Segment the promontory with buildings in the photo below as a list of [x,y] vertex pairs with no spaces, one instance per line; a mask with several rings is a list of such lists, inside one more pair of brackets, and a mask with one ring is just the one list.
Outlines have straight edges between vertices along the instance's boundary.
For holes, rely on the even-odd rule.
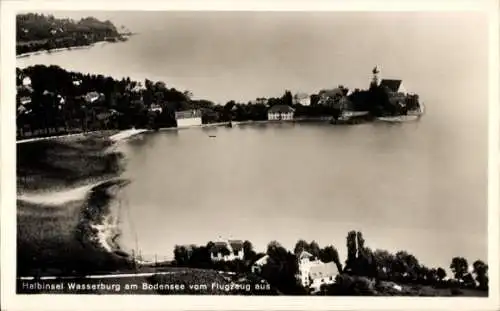
[[322,89],[314,94],[296,93],[286,90],[282,97],[260,98],[244,103],[230,101],[223,105],[202,99],[193,99],[191,92],[170,88],[163,82],[154,82],[146,79],[143,83],[125,78],[119,80],[101,75],[92,75],[67,71],[57,66],[36,65],[23,69],[17,69],[17,135],[19,139],[25,138],[114,129],[140,128],[149,129],[200,126],[204,124],[229,124],[235,122],[258,121],[281,122],[308,121],[328,121],[334,124],[349,124],[372,121],[401,122],[417,119],[425,112],[417,94],[409,93],[404,89],[402,80],[379,78],[380,72],[376,66],[372,71],[372,80],[367,82],[367,89],[350,89],[342,85],[329,89]]

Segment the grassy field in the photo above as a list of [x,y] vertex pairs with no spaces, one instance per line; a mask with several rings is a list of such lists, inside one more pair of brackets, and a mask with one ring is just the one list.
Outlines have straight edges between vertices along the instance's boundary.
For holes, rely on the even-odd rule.
[[103,184],[88,193],[69,193],[63,202],[53,203],[49,200],[58,194],[53,191],[91,184],[117,176],[122,171],[122,155],[116,152],[104,153],[112,144],[106,137],[98,137],[92,136],[32,142],[17,145],[18,198],[17,207],[17,237],[18,275],[71,275],[102,271],[113,271],[130,266],[130,259],[103,250],[95,239],[96,233],[91,225],[100,223],[103,214],[107,213],[108,203],[112,199],[107,193],[107,188],[124,182],[119,180]]

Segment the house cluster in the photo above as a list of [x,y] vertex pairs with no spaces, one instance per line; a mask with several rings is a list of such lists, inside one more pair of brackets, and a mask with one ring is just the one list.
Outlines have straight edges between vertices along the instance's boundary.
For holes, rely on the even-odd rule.
[[215,262],[220,261],[225,261],[244,260],[244,254],[243,241],[239,240],[220,240],[215,242],[209,251],[210,253],[211,260]]
[[[85,126],[90,126],[95,125],[105,129],[112,117],[118,114],[116,110],[107,108],[104,104],[105,100],[104,94],[93,91],[71,99],[78,101],[85,109],[86,121],[78,119],[74,119],[70,120],[68,126],[77,128],[86,122]],[[34,91],[32,86],[31,79],[27,76],[20,76],[21,84],[17,86],[17,117],[21,120],[31,115],[33,111],[32,98]],[[45,90],[42,94],[43,98],[53,104],[53,108],[60,111],[64,114],[71,113],[75,108],[67,104],[68,98],[58,93]],[[31,130],[29,123],[19,122],[19,134],[23,135],[30,135]],[[74,80],[73,85],[81,85],[81,80]],[[52,129],[57,131],[59,129]]]
[[[297,256],[298,272],[295,279],[305,288],[309,289],[311,293],[315,293],[321,290],[321,286],[335,283],[336,276],[340,273],[337,268],[334,262],[327,262],[326,264],[310,253],[304,250]],[[237,260],[245,261],[245,255],[244,242],[241,240],[223,239],[219,237],[217,241],[213,243],[209,251],[212,262],[229,262]],[[264,255],[252,263],[250,269],[252,273],[257,274],[262,273],[263,267],[273,259],[268,255]],[[186,246],[189,252],[190,247]]]

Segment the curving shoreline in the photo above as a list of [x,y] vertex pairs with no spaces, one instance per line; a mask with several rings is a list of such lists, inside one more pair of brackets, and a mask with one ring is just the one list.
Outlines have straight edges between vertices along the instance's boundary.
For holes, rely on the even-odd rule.
[[[18,269],[20,275],[33,275],[52,273],[60,275],[93,271],[113,271],[128,268],[132,263],[132,257],[120,248],[119,203],[116,198],[121,188],[126,186],[130,181],[120,178],[123,164],[119,152],[110,147],[117,146],[120,142],[145,131],[133,129],[101,136],[75,137],[51,141],[34,142],[21,145],[22,158],[28,158],[19,164],[18,170],[25,171],[29,174],[42,175],[29,182],[28,186],[23,184],[18,185],[17,207],[18,227],[18,256],[21,260]],[[63,185],[68,173],[79,181],[69,187]],[[56,172],[72,167],[76,170],[61,174]],[[40,163],[35,163],[30,160],[34,153]],[[82,149],[90,149],[89,153],[81,154]],[[32,186],[41,182],[40,188]],[[75,168],[87,163],[84,167]]]
[[82,209],[80,222],[78,226],[83,239],[88,239],[94,246],[99,247],[108,252],[113,253],[118,251],[122,252],[118,239],[120,233],[119,222],[120,214],[119,216],[120,208],[119,203],[116,198],[120,189],[126,186],[130,181],[118,178],[103,182],[93,187],[90,191],[87,199]]

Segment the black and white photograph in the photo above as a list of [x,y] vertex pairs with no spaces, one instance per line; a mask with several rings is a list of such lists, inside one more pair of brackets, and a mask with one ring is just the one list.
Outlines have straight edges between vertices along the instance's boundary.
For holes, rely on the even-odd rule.
[[2,119],[12,124],[10,139],[2,141],[2,150],[9,142],[11,159],[3,157],[2,170],[9,165],[11,195],[8,217],[1,220],[13,228],[9,241],[13,295],[27,297],[107,296],[160,297],[168,304],[168,297],[246,296],[250,299],[294,298],[308,300],[364,297],[408,298],[475,299],[477,306],[498,299],[498,250],[498,218],[488,206],[498,201],[498,189],[489,189],[492,174],[498,178],[498,160],[492,161],[491,138],[493,112],[498,114],[491,84],[492,53],[491,42],[491,12],[486,1],[477,1],[478,9],[446,10],[349,10],[281,9],[172,9],[137,5],[77,6],[11,6],[11,54],[9,80],[2,93]]

